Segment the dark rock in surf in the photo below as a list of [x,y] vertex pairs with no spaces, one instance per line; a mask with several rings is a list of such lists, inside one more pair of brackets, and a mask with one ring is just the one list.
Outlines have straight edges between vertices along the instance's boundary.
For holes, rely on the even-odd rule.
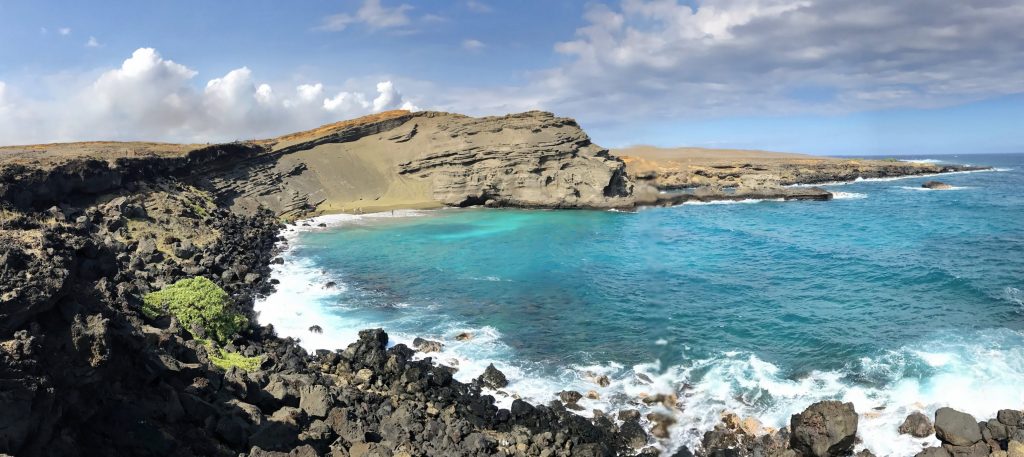
[[506,387],[508,385],[508,381],[505,375],[492,364],[489,364],[482,375],[476,379],[479,384],[494,389],[498,389]]
[[413,340],[413,347],[421,352],[427,353],[434,352],[439,352],[443,350],[444,345],[438,341],[428,340],[418,337]]
[[912,412],[898,428],[899,433],[903,434],[907,434],[917,438],[923,438],[929,436],[933,433],[933,427],[929,418],[921,412]]
[[952,186],[946,183],[938,181],[928,181],[923,183],[921,187],[923,188],[937,190],[945,190],[952,189]]

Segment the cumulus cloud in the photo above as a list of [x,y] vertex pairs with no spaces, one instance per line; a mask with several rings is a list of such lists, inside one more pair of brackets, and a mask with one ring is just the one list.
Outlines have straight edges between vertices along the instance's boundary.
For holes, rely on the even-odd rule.
[[538,75],[535,90],[548,95],[545,104],[571,112],[604,113],[609,117],[634,114],[664,117],[688,114],[776,113],[940,106],[1024,91],[1024,36],[1015,31],[1024,23],[1024,5],[1010,0],[959,2],[865,0],[858,2],[834,0],[702,0],[693,5],[673,0],[624,0],[616,6],[590,5],[585,14],[586,25],[577,30],[574,39],[556,44],[555,51],[570,58],[568,63]]
[[90,36],[85,45],[87,47],[100,47],[101,45],[98,40],[94,37]]
[[58,33],[63,36],[67,36],[71,34],[72,31],[71,28],[63,27],[58,29]]
[[393,7],[385,7],[380,0],[365,0],[361,6],[354,14],[344,13],[327,16],[317,29],[328,31],[341,31],[353,24],[360,23],[365,25],[371,29],[381,29],[405,26],[411,22],[408,12],[414,8],[410,5],[404,4]]
[[416,106],[401,94],[390,80],[377,83],[377,96],[370,102],[368,96],[356,90],[341,91],[332,97],[325,97],[325,85],[318,81],[278,90],[265,82],[259,82],[249,67],[241,67],[201,84],[197,80],[198,72],[184,65],[165,58],[153,48],[139,48],[118,67],[104,72],[92,81],[66,94],[53,94],[50,98],[22,100],[14,110],[10,87],[0,81],[0,144],[7,144],[94,139],[133,139],[206,142],[268,137],[292,131],[311,128],[321,124],[395,108],[417,110]]
[[379,94],[373,101],[372,106],[374,112],[378,112],[388,110],[400,109],[412,111],[417,111],[418,108],[402,96],[391,81],[385,81],[377,84],[377,90]]

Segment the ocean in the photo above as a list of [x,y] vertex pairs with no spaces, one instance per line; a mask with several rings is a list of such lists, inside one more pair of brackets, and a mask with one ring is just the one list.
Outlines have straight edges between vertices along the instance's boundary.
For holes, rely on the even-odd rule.
[[[583,411],[645,407],[638,397],[658,393],[677,393],[682,404],[668,447],[694,446],[725,410],[757,418],[767,427],[785,427],[790,415],[821,399],[852,401],[860,415],[861,445],[879,455],[910,456],[938,440],[898,435],[896,429],[909,412],[951,406],[986,420],[1002,408],[1024,407],[1024,154],[905,157],[992,166],[997,170],[900,179],[868,180],[824,186],[837,194],[831,202],[752,201],[642,209],[636,212],[464,209],[325,216],[307,226],[290,226],[284,264],[273,266],[279,291],[257,302],[261,324],[273,324],[280,335],[300,338],[307,349],[338,349],[355,340],[358,329],[382,326],[397,343],[418,337],[441,340],[447,347],[435,359],[458,367],[457,380],[470,381],[492,362],[512,381],[505,391],[535,402],[549,403],[562,390],[597,391],[599,400],[582,399]],[[954,185],[952,190],[924,190],[919,185],[932,178]],[[612,382],[605,388],[592,382],[595,375],[608,375]],[[462,331],[474,335],[468,342],[454,339]],[[322,335],[307,331],[313,324],[323,327]],[[512,398],[498,395],[498,402],[507,405]]]

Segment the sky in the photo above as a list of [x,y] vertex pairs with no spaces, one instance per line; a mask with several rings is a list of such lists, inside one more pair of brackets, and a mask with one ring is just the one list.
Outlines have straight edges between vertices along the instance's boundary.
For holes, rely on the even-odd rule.
[[481,0],[153,1],[149,2],[0,0],[0,145],[87,140],[150,140],[198,143],[269,137],[389,109],[435,110],[487,116],[538,109],[577,119],[596,143],[609,148],[640,144],[760,149],[839,155],[953,154],[1024,152],[1024,3],[1019,0],[861,0],[727,0],[515,1]]

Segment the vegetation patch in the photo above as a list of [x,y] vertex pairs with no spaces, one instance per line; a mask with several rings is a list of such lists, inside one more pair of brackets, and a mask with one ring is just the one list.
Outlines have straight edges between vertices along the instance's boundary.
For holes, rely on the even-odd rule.
[[213,282],[205,277],[195,277],[181,280],[158,291],[147,294],[143,297],[143,313],[151,319],[168,314],[175,316],[185,329],[191,330],[196,325],[203,327],[207,337],[221,344],[226,344],[232,335],[247,327],[248,321],[244,316],[229,309],[231,302],[228,294]]
[[220,348],[210,350],[209,357],[210,361],[217,367],[226,371],[234,367],[249,372],[254,372],[260,369],[262,362],[262,357],[258,356],[251,357],[247,357],[237,353],[228,352]]

